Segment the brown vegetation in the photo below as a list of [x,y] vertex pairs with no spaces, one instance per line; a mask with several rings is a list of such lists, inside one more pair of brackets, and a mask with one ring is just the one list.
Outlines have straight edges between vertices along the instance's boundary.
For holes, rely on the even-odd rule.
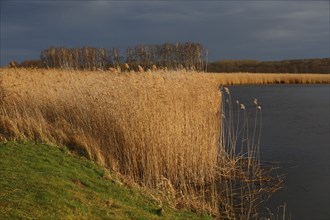
[[204,210],[225,219],[258,218],[260,205],[275,191],[279,189],[281,180],[271,177],[268,172],[260,166],[258,154],[258,145],[249,143],[241,152],[235,152],[236,145],[232,135],[227,139],[224,132],[231,123],[224,123],[222,117],[227,118],[227,112],[223,110],[222,94],[218,88],[220,80],[230,80],[221,75],[213,75],[197,73],[162,72],[137,74],[82,71],[73,71],[22,69],[1,69],[0,102],[0,140],[11,140],[32,139],[65,145],[113,171],[122,174],[136,182],[159,192],[177,207],[188,207],[196,211]]
[[212,76],[219,83],[223,85],[230,85],[253,84],[319,84],[323,83],[328,84],[330,83],[330,74],[272,74],[266,73],[268,74],[262,73],[213,73],[208,75]]

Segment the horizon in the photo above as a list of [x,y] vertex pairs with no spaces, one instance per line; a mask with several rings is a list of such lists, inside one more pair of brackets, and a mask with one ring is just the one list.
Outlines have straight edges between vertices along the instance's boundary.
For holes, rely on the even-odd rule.
[[[275,62],[292,61],[296,61],[313,60],[317,60],[330,59],[330,55],[329,57],[319,57],[301,58],[299,59],[295,58],[286,59],[270,60],[266,60],[248,59],[222,59],[208,60],[207,63],[212,63],[228,61],[254,61],[263,63],[266,62]],[[15,60],[11,60],[7,63],[0,65],[0,67],[4,67],[9,66],[11,62],[18,62],[18,64],[22,63],[25,61],[41,61],[40,56],[34,59],[29,59],[29,58],[19,61]],[[126,55],[121,53],[123,52],[121,50],[120,53],[123,57],[124,56]],[[206,62],[207,58],[203,61]],[[71,48],[69,47],[63,47],[66,48]],[[90,46],[85,46],[88,47]],[[108,49],[107,47],[106,49]],[[123,63],[125,63],[124,61]]]

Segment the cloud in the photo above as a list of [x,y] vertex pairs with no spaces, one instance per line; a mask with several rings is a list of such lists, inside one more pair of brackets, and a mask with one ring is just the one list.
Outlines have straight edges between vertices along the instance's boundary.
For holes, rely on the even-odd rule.
[[24,24],[18,24],[12,23],[2,22],[1,27],[1,31],[3,32],[6,37],[10,37],[15,36],[29,32],[36,31],[36,28],[32,26],[22,25]]
[[[141,43],[146,44],[173,42],[197,41],[208,47],[213,59],[226,58],[243,58],[270,59],[287,58],[288,54],[294,58],[302,56],[329,56],[326,49],[329,44],[329,1],[323,1],[168,1],[23,1],[1,1],[1,27],[2,49],[19,48],[32,52],[51,46],[63,46],[74,47],[87,45],[92,46],[116,47],[123,48]],[[302,50],[300,45],[304,45],[310,49],[309,54]],[[284,48],[280,51],[276,48]]]
[[263,10],[259,11],[260,18],[252,18],[253,21],[259,24],[254,27],[254,32],[251,32],[251,36],[257,40],[267,42],[271,41],[275,43],[287,43],[289,47],[293,42],[299,42],[314,41],[312,39],[323,40],[329,36],[329,5],[322,2],[315,3],[307,2],[288,2],[290,3],[277,2],[276,4],[272,4],[272,7],[265,11]]

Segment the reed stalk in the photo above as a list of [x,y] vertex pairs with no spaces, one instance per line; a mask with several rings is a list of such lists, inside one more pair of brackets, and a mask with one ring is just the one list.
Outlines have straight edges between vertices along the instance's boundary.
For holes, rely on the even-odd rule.
[[[185,207],[198,212],[207,212],[222,219],[254,219],[259,216],[259,209],[272,193],[280,189],[283,180],[275,178],[261,166],[259,150],[261,127],[259,133],[253,128],[253,140],[251,144],[247,110],[242,109],[234,113],[229,90],[225,92],[219,90],[219,82],[212,76],[199,73],[172,72],[142,73],[137,74],[88,71],[18,69],[1,69],[0,102],[0,140],[35,140],[67,146],[79,154],[95,161],[104,167],[160,194],[178,208]],[[261,112],[257,105],[257,120],[261,122]],[[236,123],[233,118],[234,114],[239,115]],[[246,106],[237,104],[235,108]]]

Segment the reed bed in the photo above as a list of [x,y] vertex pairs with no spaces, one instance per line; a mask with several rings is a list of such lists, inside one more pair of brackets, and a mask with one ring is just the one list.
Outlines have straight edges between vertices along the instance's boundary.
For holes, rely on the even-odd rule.
[[[260,165],[258,138],[257,132],[253,132],[253,139],[246,141],[249,131],[245,123],[240,130],[234,126],[231,107],[224,106],[230,92],[219,90],[219,76],[197,73],[171,72],[143,73],[115,73],[103,72],[19,69],[1,69],[0,90],[0,141],[30,139],[63,145],[111,170],[120,174],[143,186],[159,192],[170,203],[179,208],[184,207],[197,211],[205,211],[222,219],[260,219],[260,208],[272,193],[281,188],[282,179],[270,175],[270,170]],[[243,145],[237,145],[237,137],[243,132],[244,141]],[[256,112],[260,110],[256,105]],[[241,150],[235,151],[238,146]]]
[[209,75],[215,78],[218,83],[225,85],[230,85],[253,84],[330,84],[330,74],[287,74],[283,73],[279,74],[261,73],[210,73]]

